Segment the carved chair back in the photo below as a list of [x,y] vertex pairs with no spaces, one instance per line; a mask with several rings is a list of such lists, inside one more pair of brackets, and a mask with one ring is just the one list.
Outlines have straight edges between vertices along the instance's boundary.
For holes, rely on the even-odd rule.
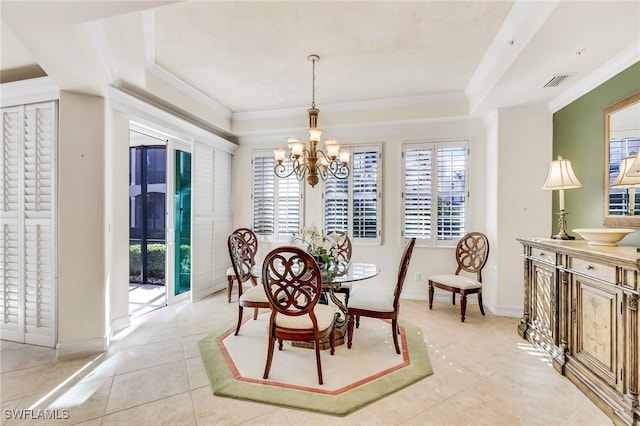
[[416,242],[416,238],[415,237],[410,240],[406,246],[402,257],[399,266],[398,274],[396,286],[394,292],[394,311],[398,312],[399,301],[403,286],[414,247]]
[[475,273],[477,276],[477,281],[482,282],[482,277],[481,272],[487,261],[489,252],[489,243],[487,237],[483,234],[479,232],[472,232],[465,235],[458,243],[456,249],[456,258],[458,265],[457,269],[455,273],[457,275],[463,270],[470,273]]
[[279,313],[286,315],[295,316],[310,314],[315,322],[313,310],[320,297],[322,290],[322,282],[319,267],[312,257],[305,251],[297,247],[291,246],[285,246],[274,249],[266,256],[263,265],[262,278],[267,296],[274,310]]
[[336,234],[338,242],[337,249],[337,261],[344,263],[349,263],[352,253],[352,244],[350,239],[346,233],[342,231],[338,230],[334,230],[329,234]]

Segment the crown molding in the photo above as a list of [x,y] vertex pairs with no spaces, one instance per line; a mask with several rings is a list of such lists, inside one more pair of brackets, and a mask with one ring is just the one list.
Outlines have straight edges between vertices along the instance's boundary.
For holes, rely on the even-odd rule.
[[102,24],[100,21],[95,21],[84,24],[94,49],[100,60],[106,73],[109,85],[121,88],[121,80],[114,62],[110,47]]
[[[449,93],[407,97],[393,98],[353,102],[330,104],[323,104],[320,108],[322,112],[347,112],[367,110],[374,110],[398,108],[427,105],[462,102],[467,102],[466,95],[462,92]],[[283,108],[282,109],[258,111],[238,112],[232,114],[232,121],[268,119],[305,115],[307,112],[307,107]]]
[[164,81],[173,87],[191,97],[225,118],[225,119],[230,120],[232,116],[232,112],[202,92],[159,65],[155,63],[155,22],[153,9],[143,12],[143,28],[145,51],[145,61],[147,71]]
[[[347,138],[355,138],[364,137],[369,138],[374,136],[380,138],[382,133],[392,134],[418,132],[423,131],[425,127],[432,126],[461,126],[468,130],[473,128],[482,129],[483,127],[482,121],[476,117],[468,116],[452,116],[450,117],[426,118],[423,119],[378,121],[374,123],[366,123],[325,126],[325,132],[334,134],[338,133],[340,139]],[[287,137],[298,134],[302,135],[302,129],[279,129],[267,131],[259,131],[238,135],[238,145],[244,145],[270,144],[274,146],[286,144]]]
[[612,59],[578,82],[562,94],[551,101],[548,105],[551,113],[554,113],[576,100],[640,60],[640,40],[638,40],[630,46]]
[[160,108],[121,90],[114,87],[109,87],[108,93],[110,106],[115,109],[123,112],[132,116],[135,121],[140,120],[140,124],[148,124],[152,127],[168,135],[177,134],[176,139],[185,140],[178,135],[183,135],[187,137],[210,145],[214,148],[233,154],[239,145],[170,112]]
[[516,0],[499,30],[468,83],[465,89],[470,105],[470,111],[474,112],[494,88],[509,68],[516,60],[559,3],[559,0],[539,2],[533,2],[529,0]]
[[0,85],[0,107],[5,107],[46,101],[59,99],[60,95],[60,89],[50,77],[41,77],[31,79],[15,81],[15,82],[4,83]]

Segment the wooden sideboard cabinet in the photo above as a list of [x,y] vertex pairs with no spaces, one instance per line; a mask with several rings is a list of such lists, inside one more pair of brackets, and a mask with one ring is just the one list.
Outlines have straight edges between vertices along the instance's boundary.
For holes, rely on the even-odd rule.
[[569,379],[617,424],[640,425],[639,387],[640,377],[640,349],[638,301],[640,297],[640,256],[635,247],[611,246],[590,246],[583,240],[564,241],[542,238],[521,237],[516,239],[523,245],[524,273],[524,312],[518,328],[519,335],[541,348],[548,354],[555,369]]

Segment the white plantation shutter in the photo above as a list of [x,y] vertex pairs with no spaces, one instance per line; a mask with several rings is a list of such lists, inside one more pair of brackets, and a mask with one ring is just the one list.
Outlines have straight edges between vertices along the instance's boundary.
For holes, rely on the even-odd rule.
[[380,243],[381,206],[380,202],[381,174],[381,146],[376,144],[371,146],[355,146],[341,148],[351,151],[350,174],[347,179],[328,178],[324,185],[324,222],[325,232],[339,230],[347,232],[354,242]]
[[337,230],[348,232],[349,228],[349,181],[346,179],[338,179],[334,177],[328,177],[324,187],[324,206],[325,210],[324,213],[325,231],[328,233]]
[[2,326],[0,330],[3,339],[55,347],[56,339],[55,309],[56,293],[55,270],[55,154],[57,134],[55,101],[3,109],[3,133],[2,156],[0,175],[2,180],[2,210],[0,214],[0,225],[2,232],[0,236],[0,274],[3,278],[2,297]]
[[353,224],[352,235],[354,240],[361,239],[366,239],[373,240],[378,238],[379,202],[378,190],[379,186],[379,153],[374,150],[365,150],[367,151],[354,150],[352,158],[352,188],[353,198],[352,202],[353,216]]
[[192,160],[193,158],[193,192],[192,203],[193,209],[192,213],[193,219],[191,242],[192,270],[191,299],[198,300],[214,292],[214,273],[213,269],[214,263],[214,195],[216,173],[215,166],[215,152],[213,148],[199,142],[194,142]]
[[[294,234],[299,234],[301,230],[301,223],[302,183],[296,179],[295,174],[285,178],[279,178],[274,174],[275,160],[272,151],[255,151],[253,157],[253,230],[256,234],[279,239],[287,238]],[[292,166],[290,160],[285,160],[284,164],[288,173]]]
[[437,214],[437,240],[459,240],[465,234],[466,202],[466,190],[467,146],[452,146],[438,147],[437,154],[438,185],[437,190],[438,209]]
[[458,240],[466,233],[467,193],[468,141],[454,141],[450,142],[412,143],[403,145],[403,202],[404,238],[416,237],[432,245],[448,245]]
[[226,288],[226,271],[231,265],[228,253],[227,240],[232,231],[231,200],[231,162],[232,158],[231,154],[221,151],[215,151],[215,166],[214,170],[215,176],[214,207],[214,282],[219,284],[215,289]]
[[404,238],[411,238],[413,237],[427,239],[431,239],[431,222],[432,200],[431,178],[432,168],[432,149],[422,146],[418,146],[404,151]]
[[274,158],[265,156],[254,156],[253,161],[253,231],[258,235],[264,235],[273,236],[275,229],[275,178],[273,169],[275,164]]
[[10,224],[3,220],[0,247],[0,279],[2,279],[1,304],[1,310],[0,335],[2,339],[23,342],[23,329],[24,325],[23,314],[21,307],[23,303],[20,268],[21,264],[19,253],[19,234],[17,224]]

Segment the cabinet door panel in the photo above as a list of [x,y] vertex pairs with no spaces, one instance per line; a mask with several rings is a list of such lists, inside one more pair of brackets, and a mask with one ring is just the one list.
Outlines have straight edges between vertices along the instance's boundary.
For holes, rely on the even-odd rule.
[[534,304],[532,307],[532,322],[537,332],[537,339],[542,341],[548,344],[557,345],[556,338],[557,334],[556,329],[555,311],[556,297],[556,277],[555,268],[535,262],[533,264],[532,291],[533,295],[532,300]]
[[574,354],[579,361],[588,366],[594,373],[614,386],[618,381],[617,375],[619,362],[616,348],[618,344],[618,332],[620,325],[619,306],[621,299],[621,293],[614,288],[601,285],[590,279],[577,276],[574,279],[576,291],[576,329],[574,349]]

